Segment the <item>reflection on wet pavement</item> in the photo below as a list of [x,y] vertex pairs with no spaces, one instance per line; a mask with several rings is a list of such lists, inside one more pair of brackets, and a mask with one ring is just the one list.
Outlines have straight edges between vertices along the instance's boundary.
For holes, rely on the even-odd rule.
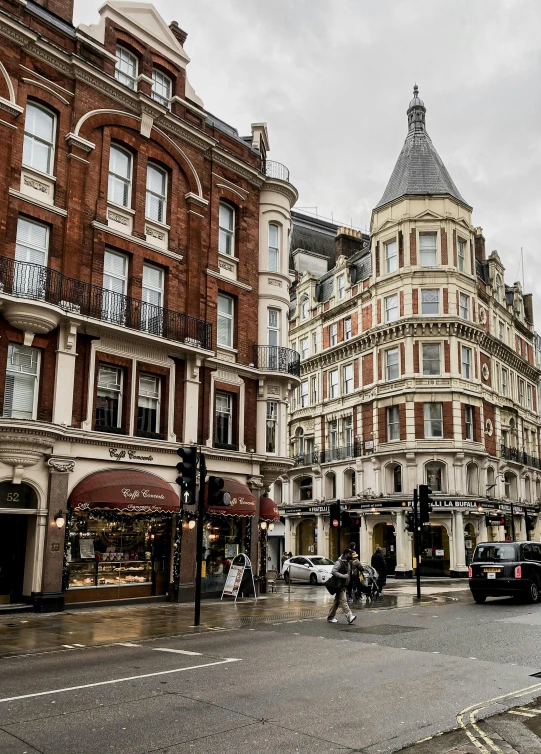
[[[323,587],[293,586],[289,592],[287,586],[280,583],[276,593],[263,596],[257,601],[250,599],[236,602],[215,600],[202,602],[201,627],[193,628],[193,604],[160,603],[75,609],[71,608],[63,613],[6,615],[0,617],[0,656],[58,649],[105,644],[123,641],[148,639],[173,635],[191,634],[215,630],[241,628],[248,625],[266,622],[325,618],[332,598]],[[401,592],[400,588],[396,587],[372,603],[355,603],[352,607],[356,612],[402,608],[419,604],[413,594]],[[421,602],[431,603],[438,598],[427,596]]]

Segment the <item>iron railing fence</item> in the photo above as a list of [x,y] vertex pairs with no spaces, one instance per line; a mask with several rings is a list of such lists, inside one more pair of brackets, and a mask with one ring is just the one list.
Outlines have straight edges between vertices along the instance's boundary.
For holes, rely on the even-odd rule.
[[500,449],[500,454],[502,458],[533,467],[541,470],[541,460],[515,448],[501,444]]
[[300,354],[293,350],[285,347],[277,346],[271,346],[255,345],[253,348],[253,358],[256,368],[263,371],[275,371],[289,374],[300,377]]
[[267,177],[284,181],[289,182],[290,171],[286,166],[278,162],[270,160],[262,160],[262,171]]

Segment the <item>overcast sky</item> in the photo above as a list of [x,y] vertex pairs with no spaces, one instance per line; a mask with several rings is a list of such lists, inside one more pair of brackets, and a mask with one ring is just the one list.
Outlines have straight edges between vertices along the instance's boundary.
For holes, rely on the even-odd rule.
[[[208,110],[248,135],[251,122],[267,121],[271,147],[270,158],[286,164],[301,195],[297,206],[364,228],[369,226],[371,209],[381,197],[407,132],[406,110],[416,81],[427,109],[427,130],[464,199],[474,207],[473,223],[483,227],[488,252],[496,248],[506,268],[506,283],[517,280],[520,249],[524,249],[526,290],[536,293],[536,324],[541,330],[541,3],[537,0],[305,0],[155,0],[154,4],[167,22],[175,19],[188,34],[185,49],[191,59],[187,76]],[[75,22],[96,23],[98,0],[75,0]]]

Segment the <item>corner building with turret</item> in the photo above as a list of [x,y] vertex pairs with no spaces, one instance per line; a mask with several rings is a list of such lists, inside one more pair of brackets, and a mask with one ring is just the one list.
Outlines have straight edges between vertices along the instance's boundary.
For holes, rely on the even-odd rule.
[[[472,209],[455,185],[426,131],[426,109],[416,87],[407,111],[408,134],[387,186],[372,214],[370,238],[350,228],[340,228],[294,214],[291,257],[296,273],[290,312],[290,345],[301,353],[301,384],[291,397],[288,440],[295,465],[276,481],[272,494],[285,518],[285,550],[298,555],[338,555],[338,533],[329,520],[329,503],[339,500],[343,506],[340,548],[357,541],[362,561],[368,563],[377,545],[384,548],[390,572],[401,578],[411,576],[415,569],[412,536],[406,531],[405,514],[412,504],[413,489],[421,483],[431,486],[435,503],[429,526],[423,528],[421,573],[428,576],[466,576],[476,541],[541,538],[537,514],[541,491],[539,451],[538,371],[531,294],[525,294],[520,284],[505,285],[503,267],[496,250],[487,255],[482,229],[472,223]],[[501,514],[505,525],[493,526],[489,514]],[[334,244],[334,253],[321,253]]]

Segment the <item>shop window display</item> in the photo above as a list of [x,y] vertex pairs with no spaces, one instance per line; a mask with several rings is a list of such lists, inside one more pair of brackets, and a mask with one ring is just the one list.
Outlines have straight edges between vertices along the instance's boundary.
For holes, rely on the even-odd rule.
[[240,553],[249,554],[250,548],[250,529],[251,523],[249,518],[240,518],[229,516],[218,516],[209,518],[204,525],[203,544],[202,593],[222,591],[228,571],[234,558]]

